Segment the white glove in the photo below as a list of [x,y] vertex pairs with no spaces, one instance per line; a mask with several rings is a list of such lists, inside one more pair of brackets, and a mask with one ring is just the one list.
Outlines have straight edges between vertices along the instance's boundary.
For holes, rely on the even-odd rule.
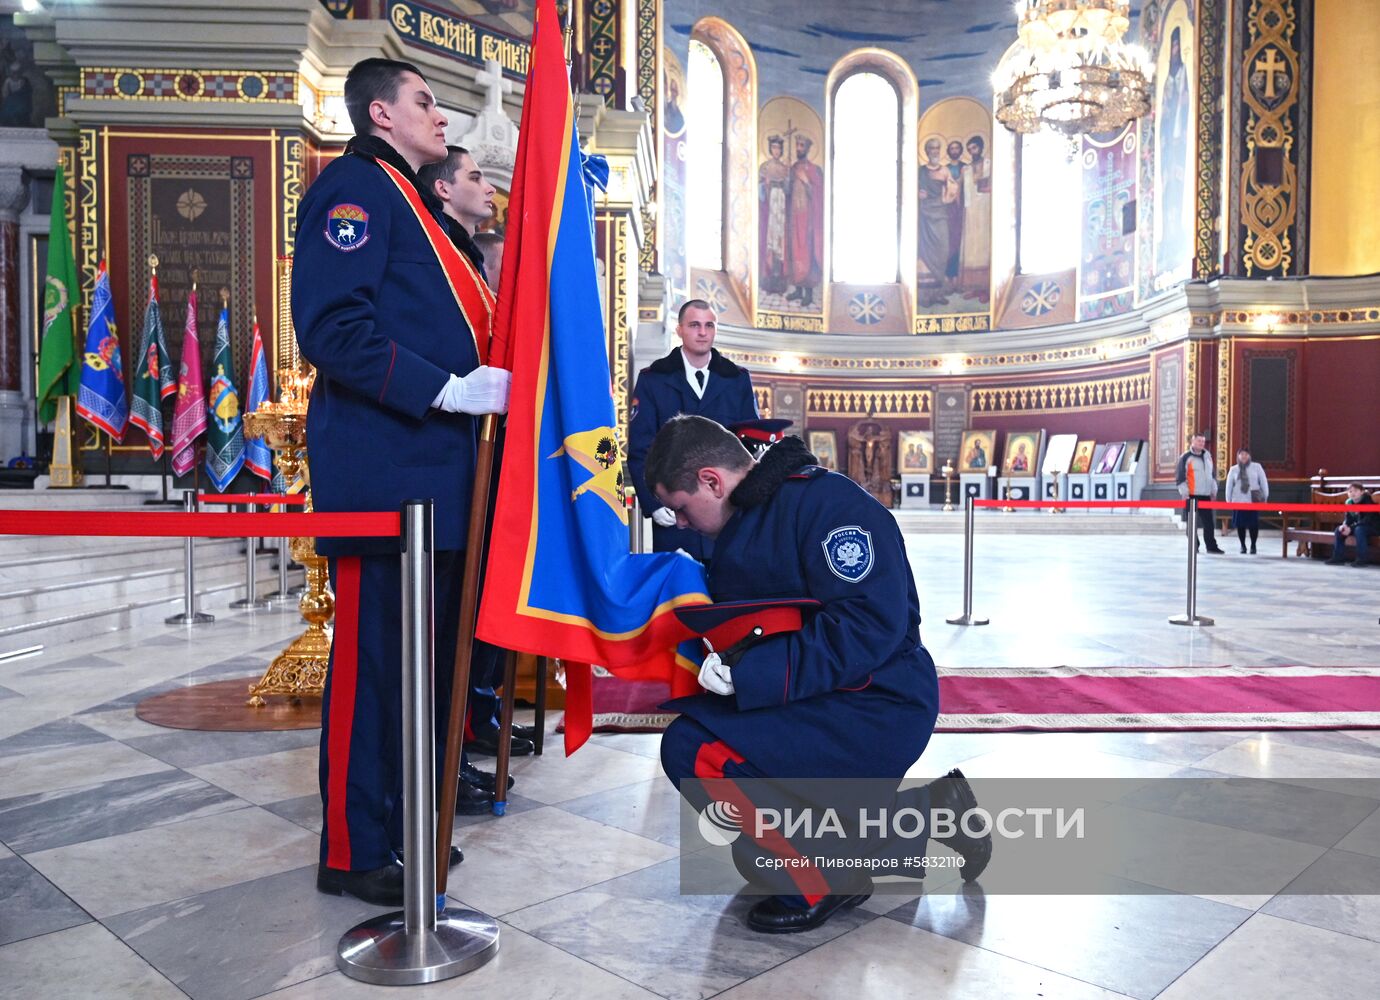
[[735,689],[731,679],[731,668],[723,662],[717,653],[709,652],[702,663],[698,679],[701,686],[712,693],[723,695],[730,695],[734,693]]
[[676,514],[668,508],[663,506],[651,512],[650,516],[653,522],[657,525],[666,528],[674,527],[676,524]]
[[447,412],[459,412],[477,415],[493,413],[498,414],[507,412],[511,373],[504,369],[482,366],[462,377],[451,373],[449,380],[433,402],[432,406]]

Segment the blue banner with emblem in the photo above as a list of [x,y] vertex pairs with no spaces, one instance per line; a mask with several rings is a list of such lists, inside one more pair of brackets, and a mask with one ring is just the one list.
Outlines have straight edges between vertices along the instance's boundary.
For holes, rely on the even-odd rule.
[[213,485],[218,492],[224,492],[245,464],[245,447],[239,394],[234,381],[233,361],[230,341],[228,308],[222,307],[218,321],[211,382],[207,398],[208,415],[210,421],[207,443],[206,468]]
[[85,347],[83,352],[76,410],[81,417],[109,435],[117,442],[122,440],[128,422],[129,410],[123,378],[123,363],[116,331],[112,298],[106,263],[102,260],[97,274]]

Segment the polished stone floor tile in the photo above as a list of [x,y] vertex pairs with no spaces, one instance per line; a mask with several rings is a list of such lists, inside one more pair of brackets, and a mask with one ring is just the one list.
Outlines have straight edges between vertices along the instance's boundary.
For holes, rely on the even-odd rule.
[[3,990],[8,996],[49,1000],[90,1000],[94,998],[138,998],[142,1000],[184,1000],[185,995],[99,923],[89,923],[0,947],[0,970],[4,970]]
[[[795,935],[758,935],[742,923],[746,912],[761,896],[681,896],[679,863],[672,861],[552,899],[508,915],[505,919],[535,936],[672,1000],[710,996],[876,918],[861,908],[841,913],[817,930]],[[591,936],[589,928],[600,928]]]
[[680,845],[680,823],[681,797],[668,778],[662,777],[645,782],[562,802],[558,808],[675,847]]
[[61,720],[32,728],[0,740],[0,758],[40,751],[54,750],[105,742],[109,737],[73,720]]
[[1373,814],[1359,824],[1336,845],[1338,849],[1380,858],[1380,811]]
[[1039,1000],[1113,1000],[1124,995],[992,951],[887,920],[877,920],[812,950],[719,995],[720,1000],[833,1000],[852,997],[894,1000]]
[[1332,782],[1329,789],[1259,779],[1221,778],[1208,781],[1176,780],[1143,783],[1119,801],[1124,806],[1324,847],[1332,847],[1380,808],[1380,800],[1350,791],[1380,793],[1380,782]]
[[81,787],[0,800],[0,837],[19,853],[29,853],[244,808],[247,803],[219,788],[177,770],[168,770]]
[[107,918],[105,925],[178,987],[196,1000],[244,1000],[332,972],[336,967],[336,948],[341,935],[359,922],[387,911],[350,897],[324,895],[315,889],[316,865],[312,865]]
[[148,829],[29,855],[26,860],[89,912],[100,918],[220,888],[299,867],[318,860],[319,837],[261,809],[247,808],[234,812]]
[[1288,886],[1287,890],[1262,907],[1262,912],[1323,928],[1380,942],[1380,858],[1334,850],[1322,857]]
[[323,827],[322,802],[319,794],[310,794],[264,805],[263,808],[319,835]]
[[1303,996],[1340,1000],[1373,1000],[1380,977],[1380,943],[1263,914],[1256,914],[1176,981],[1157,1000],[1297,1000]]
[[[655,1000],[657,995],[501,922],[498,955],[486,965],[464,976],[438,983],[405,988],[406,997],[427,1000],[450,997],[492,998],[499,1000],[571,1000],[589,998],[604,1000]],[[396,987],[371,986],[335,972],[271,994],[272,1000],[348,1000],[365,997],[397,997],[400,993]]]
[[1246,740],[1211,755],[1198,762],[1197,766],[1210,770],[1249,777],[1270,778],[1291,782],[1308,779],[1380,778],[1380,758],[1300,746],[1275,739],[1274,734],[1266,733],[1255,739]]
[[260,804],[308,795],[319,790],[319,747],[312,745],[295,749],[184,768],[189,772],[248,801]]
[[319,748],[320,743],[320,728],[271,732],[201,732],[185,730],[171,730],[159,728],[157,734],[124,739],[130,746],[177,767],[186,768],[307,747]]
[[1248,912],[1192,897],[1157,895],[985,895],[973,885],[956,894],[934,894],[889,913],[890,919],[1129,996],[1152,998],[1248,918]]
[[[654,733],[594,733],[590,741],[595,745],[637,754],[659,760],[660,756],[661,732]],[[549,733],[547,746],[551,748],[553,735]],[[562,734],[553,734],[558,744],[562,738]]]
[[122,708],[88,711],[72,717],[73,719],[94,730],[117,740],[126,741],[148,736],[162,736],[170,732],[167,728],[151,724],[137,717],[133,705]]
[[93,918],[19,857],[0,858],[0,945],[53,932],[88,922]]
[[669,846],[549,806],[457,830],[455,840],[465,852],[466,860],[453,877],[449,893],[486,912],[499,915],[667,860],[678,853]]
[[168,765],[117,742],[107,741],[63,749],[42,751],[17,756],[7,760],[0,770],[0,799],[43,793],[91,785],[120,778],[168,770]]
[[517,783],[516,789],[526,798],[547,803],[556,803],[602,791],[646,781],[662,775],[659,760],[590,743],[581,748],[573,757],[565,758],[560,748],[553,747],[554,753],[512,759],[511,772]]

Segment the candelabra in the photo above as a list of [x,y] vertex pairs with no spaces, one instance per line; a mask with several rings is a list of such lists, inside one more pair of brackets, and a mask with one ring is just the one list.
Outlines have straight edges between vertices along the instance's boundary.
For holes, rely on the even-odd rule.
[[954,468],[951,459],[946,461],[940,471],[943,474],[946,488],[945,493],[945,502],[942,509],[946,512],[950,512],[955,509],[953,501],[953,478]]

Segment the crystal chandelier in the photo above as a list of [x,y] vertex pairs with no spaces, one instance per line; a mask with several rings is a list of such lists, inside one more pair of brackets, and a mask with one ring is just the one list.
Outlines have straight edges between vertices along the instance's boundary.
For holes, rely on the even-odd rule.
[[1019,40],[992,76],[997,102],[996,118],[1011,131],[1028,134],[1047,128],[1069,136],[1113,131],[1149,111],[1153,68],[1143,48],[1122,42],[1129,23],[1130,0],[1022,0],[1017,4]]

